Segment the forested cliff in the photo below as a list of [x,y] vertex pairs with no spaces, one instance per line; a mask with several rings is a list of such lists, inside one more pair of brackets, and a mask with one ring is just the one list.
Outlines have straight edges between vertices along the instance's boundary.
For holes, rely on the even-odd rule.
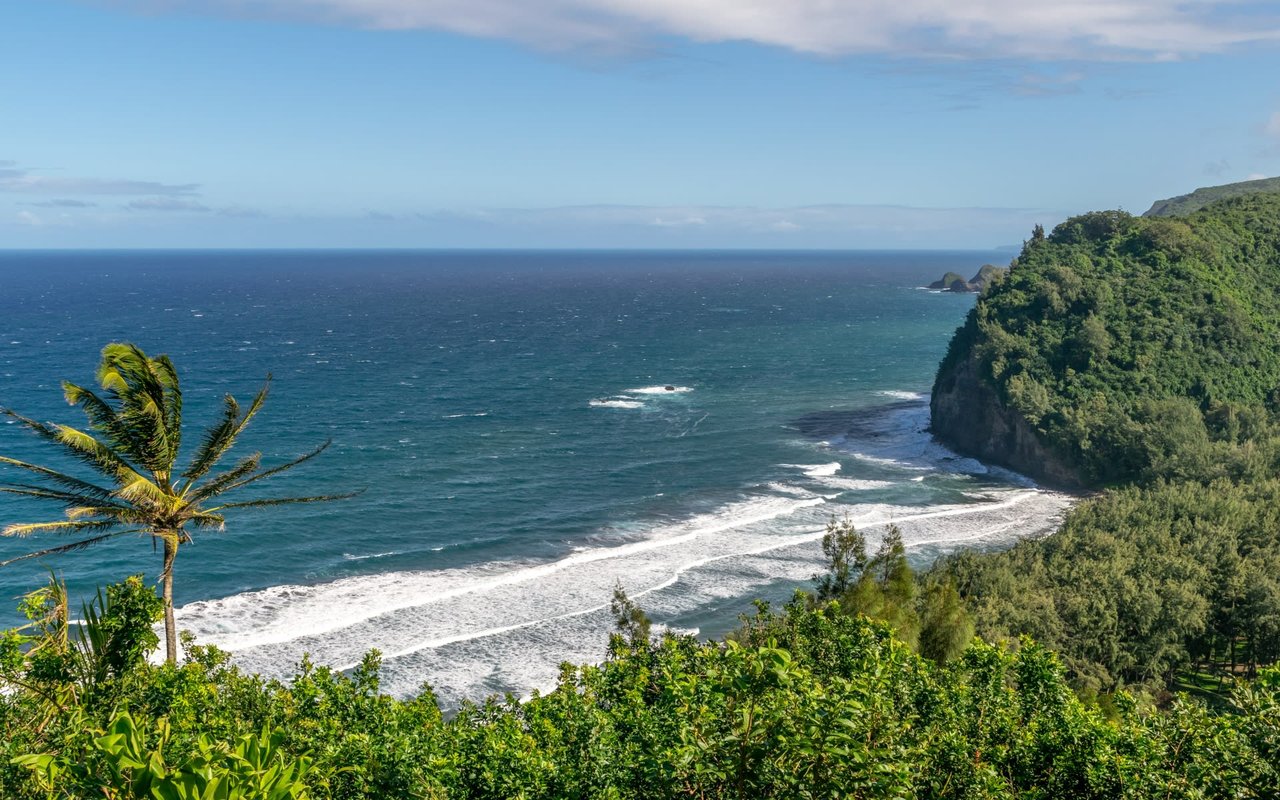
[[1217,685],[1280,658],[1280,499],[1277,400],[1280,383],[1280,193],[1227,198],[1182,218],[1136,218],[1121,212],[1090,213],[1066,221],[1046,237],[1037,230],[1006,275],[979,298],[940,366],[932,400],[933,431],[952,447],[1060,486],[1106,489],[1075,507],[1055,535],[999,553],[962,553],[936,565],[931,579],[953,581],[975,620],[978,634],[991,641],[1030,636],[1061,654],[1075,686],[1086,694],[1140,686],[1158,696],[1169,689]]
[[986,290],[953,340],[936,378],[932,399],[933,433],[956,449],[1063,486],[1098,486],[1165,478],[1241,477],[1267,469],[1275,459],[1273,420],[1280,384],[1280,194],[1256,194],[1218,202],[1185,218],[1140,218],[1118,211],[1090,213],[1067,220],[1046,237],[1037,231],[1012,263],[1009,273]]

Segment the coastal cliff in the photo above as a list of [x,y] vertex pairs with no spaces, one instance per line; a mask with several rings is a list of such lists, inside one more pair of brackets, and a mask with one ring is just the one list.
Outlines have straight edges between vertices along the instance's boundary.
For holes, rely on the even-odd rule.
[[1194,476],[1229,477],[1280,457],[1256,444],[1280,429],[1280,224],[1280,193],[1256,193],[1217,201],[1187,217],[1135,217],[1120,211],[1095,212],[1068,219],[1046,236],[1036,231],[1005,274],[982,292],[937,373],[931,401],[931,430],[942,443],[963,454],[1008,467],[1050,485],[1066,488],[1092,488]]
[[1005,467],[1032,478],[1045,485],[1071,490],[1084,488],[1073,467],[1043,444],[1022,414],[1007,405],[988,381],[982,379],[977,358],[970,352],[966,357],[944,366],[937,375],[930,402],[932,430],[936,438],[957,452],[975,457],[985,462]]

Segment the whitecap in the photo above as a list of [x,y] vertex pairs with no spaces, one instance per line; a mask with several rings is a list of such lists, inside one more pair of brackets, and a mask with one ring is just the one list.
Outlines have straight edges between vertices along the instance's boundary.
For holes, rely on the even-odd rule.
[[918,392],[899,390],[883,390],[875,392],[875,394],[896,399],[917,401],[925,399],[926,395]]
[[387,557],[401,554],[401,551],[388,551],[386,552],[376,553],[364,555],[356,555],[348,553],[343,554],[344,560],[357,561]]
[[831,476],[838,472],[841,468],[840,462],[830,462],[822,464],[782,464],[783,467],[798,469],[802,470],[806,476],[813,478]]
[[616,398],[611,398],[607,399],[593,399],[588,402],[588,406],[602,408],[636,409],[645,407],[643,403],[632,399]]
[[771,482],[766,485],[768,489],[783,494],[801,497],[812,497],[816,496],[811,492],[801,487],[778,482]]
[[917,471],[924,471],[932,468],[918,465],[896,459],[871,455],[858,452],[852,452],[851,455],[858,460],[868,463],[897,469]]
[[849,491],[873,491],[887,489],[899,485],[892,481],[861,479],[852,479],[829,477],[820,481],[822,485]]

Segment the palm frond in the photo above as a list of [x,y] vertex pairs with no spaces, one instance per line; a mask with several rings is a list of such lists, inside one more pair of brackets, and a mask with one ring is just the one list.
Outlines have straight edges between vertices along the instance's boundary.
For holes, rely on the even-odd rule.
[[219,514],[202,511],[193,515],[191,519],[192,524],[199,528],[212,528],[220,531],[225,529],[225,517]]
[[176,450],[172,447],[168,395],[166,391],[167,376],[163,378],[154,361],[133,344],[112,343],[104,347],[98,374],[99,383],[108,394],[119,403],[118,419],[128,428],[131,441],[136,444],[140,452],[138,462],[152,472],[166,474],[170,471]]
[[24,416],[10,409],[2,409],[4,414],[16,420],[40,437],[61,447],[73,457],[91,466],[102,474],[114,479],[118,477],[119,470],[122,465],[133,471],[132,467],[126,463],[122,457],[89,435],[67,426],[42,423]]
[[113,491],[51,469],[37,465],[6,457],[0,456],[0,464],[6,464],[30,472],[46,479],[56,485],[62,486],[72,491],[95,497],[102,500],[108,500],[113,497]]
[[155,369],[165,393],[165,401],[164,405],[167,428],[169,432],[170,453],[168,459],[171,464],[177,460],[181,445],[182,396],[179,378],[175,366],[167,355],[162,354],[154,359]]
[[0,567],[4,567],[14,563],[30,559],[80,550],[101,542],[124,535],[140,532],[133,530],[127,531],[117,531],[80,541],[27,554],[0,562]]
[[142,475],[135,473],[132,478],[122,483],[116,494],[121,498],[135,504],[148,504],[154,507],[170,509],[179,501],[177,497],[166,492],[150,479]]
[[122,496],[125,489],[130,488],[133,494],[141,496],[140,483],[146,483],[154,493],[160,493],[160,489],[108,446],[94,437],[80,430],[63,425],[53,425],[52,428],[56,431],[57,441],[84,460],[96,466],[103,472],[113,471],[113,476],[120,488],[114,494]]
[[329,439],[317,448],[293,460],[242,479],[218,487],[216,492],[210,493],[211,483],[196,491],[192,498],[196,501],[209,498],[256,482],[291,469],[317,456],[326,450],[331,444],[333,440]]
[[233,502],[224,504],[208,509],[207,512],[218,512],[226,509],[241,508],[264,507],[292,504],[319,502],[348,499],[361,495],[364,490],[342,494],[298,497],[292,497]]
[[119,526],[119,522],[115,520],[72,520],[40,523],[17,523],[6,526],[0,534],[4,536],[11,536],[24,537],[36,532],[51,531],[66,533],[95,530],[102,530]]
[[145,525],[151,523],[151,516],[148,512],[130,507],[114,506],[101,506],[87,505],[68,507],[65,512],[66,517],[71,520],[77,520],[89,517],[99,517],[112,520],[119,524],[130,524]]
[[132,460],[141,461],[146,455],[134,437],[132,432],[112,407],[104,400],[91,390],[64,380],[62,384],[65,400],[71,405],[79,406],[89,419],[91,428],[106,437],[109,444],[116,449],[125,452]]
[[190,502],[195,503],[218,495],[224,492],[228,486],[252,474],[258,470],[261,464],[261,453],[255,453],[244,458],[233,468],[217,475],[205,482],[196,492],[192,494]]
[[188,481],[183,491],[186,491],[211,470],[231,448],[239,436],[262,407],[269,392],[271,378],[269,374],[266,381],[241,417],[238,403],[233,396],[227,395],[224,399],[224,412],[222,420],[207,431],[200,448],[190,466],[182,475]]
[[[38,486],[23,484],[0,484],[0,493],[11,494],[56,501],[68,506],[82,506],[90,504],[108,502],[97,497]],[[130,510],[130,506],[109,503],[105,506],[98,506],[115,510]]]

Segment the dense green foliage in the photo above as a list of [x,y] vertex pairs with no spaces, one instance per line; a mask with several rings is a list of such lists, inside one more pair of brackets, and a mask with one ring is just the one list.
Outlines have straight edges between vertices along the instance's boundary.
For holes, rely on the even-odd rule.
[[1250,674],[1280,658],[1280,487],[1276,479],[1280,439],[1276,413],[1280,383],[1280,194],[1254,194],[1220,202],[1183,219],[1135,218],[1120,212],[1100,212],[1070,219],[1047,236],[1033,235],[1005,278],[983,295],[954,340],[939,375],[970,359],[1007,405],[1025,418],[1052,453],[1074,467],[1084,483],[1114,487],[1074,508],[1055,535],[996,554],[961,553],[939,565],[929,579],[953,581],[984,638],[994,642],[1028,635],[1061,654],[1074,684],[1088,696],[1130,686],[1157,697],[1180,682],[1211,693],[1233,676]]
[[[510,698],[466,705],[451,720],[441,716],[427,688],[419,698],[400,702],[379,694],[376,653],[348,676],[304,663],[289,684],[241,674],[216,650],[191,646],[184,664],[153,666],[136,659],[122,673],[99,677],[55,669],[33,674],[33,652],[47,661],[71,652],[57,643],[81,638],[40,615],[49,605],[42,599],[27,608],[42,624],[6,640],[0,689],[0,796],[8,798],[290,798],[843,798],[1265,798],[1280,791],[1275,759],[1280,745],[1280,672],[1266,672],[1234,691],[1229,713],[1214,713],[1191,701],[1179,701],[1163,714],[1145,715],[1121,694],[1110,715],[1077,699],[1054,655],[1031,642],[1010,650],[975,642],[944,667],[920,658],[881,624],[801,597],[779,614],[762,608],[728,644],[707,643],[670,635],[655,641],[614,636],[608,659],[599,666],[565,667],[555,690],[522,703]],[[123,628],[148,629],[159,608],[138,596],[148,590],[135,582],[111,591],[104,614]]]
[[1280,192],[1280,178],[1265,178],[1261,179],[1217,186],[1200,188],[1189,194],[1157,201],[1143,216],[1184,216],[1195,212],[1206,206],[1223,199],[1261,192]]
[[1029,240],[1006,276],[985,292],[954,339],[939,374],[944,375],[962,360],[976,359],[980,376],[995,387],[1006,404],[1027,420],[1042,441],[1089,485],[1168,479],[1249,478],[1273,473],[1277,460],[1276,407],[1280,377],[1280,194],[1265,194],[1225,201],[1185,219],[1136,218],[1122,212],[1098,212],[1066,220],[1047,237]]
[[932,579],[950,578],[967,599],[979,634],[993,642],[1028,635],[1061,654],[1078,686],[1090,693],[1111,691],[1121,686],[1140,686],[1158,693],[1187,670],[1212,674],[1220,681],[1233,674],[1250,674],[1280,658],[1280,480],[1241,484],[1220,480],[1210,484],[1180,483],[1111,491],[1074,509],[1058,532],[1044,540],[1024,542],[1001,554],[959,553],[936,567]]

